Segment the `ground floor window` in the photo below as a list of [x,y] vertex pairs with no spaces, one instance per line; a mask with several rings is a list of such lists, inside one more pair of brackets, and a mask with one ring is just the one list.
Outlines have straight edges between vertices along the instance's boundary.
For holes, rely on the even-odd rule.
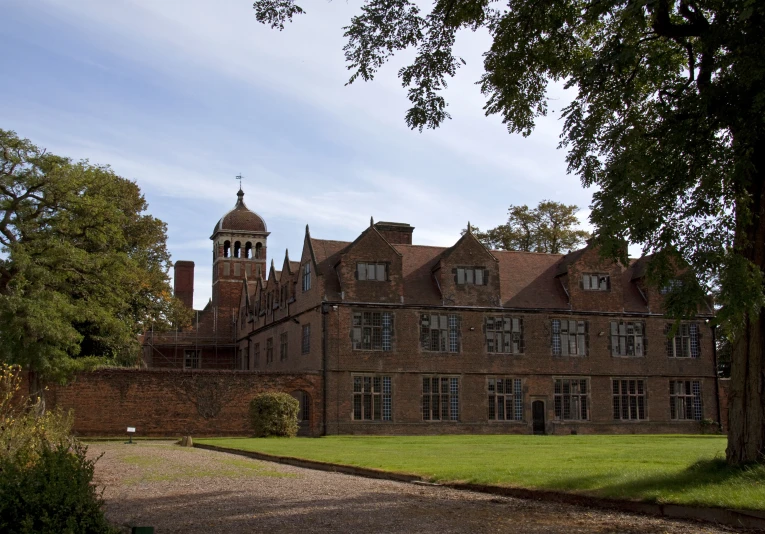
[[612,379],[613,406],[613,416],[615,420],[642,420],[646,419],[645,411],[646,409],[646,396],[644,380],[640,379]]
[[589,420],[589,378],[556,378],[554,381],[554,400],[555,418],[559,420]]
[[459,421],[459,378],[455,377],[427,376],[423,378],[423,388],[422,392],[423,396],[422,406],[423,412],[423,420],[430,421]]
[[267,338],[266,343],[266,363],[268,364],[273,362],[273,338]]
[[489,420],[494,420],[523,421],[523,398],[522,383],[521,379],[513,378],[488,378],[488,391],[489,409],[488,416]]
[[253,366],[255,367],[259,367],[260,363],[260,346],[259,342],[254,344],[254,349]]
[[670,383],[670,405],[671,419],[676,420],[701,420],[703,414],[700,387],[700,382],[697,380],[672,380]]
[[184,369],[196,369],[200,368],[201,364],[201,355],[200,351],[193,349],[189,349],[184,351]]
[[392,421],[392,409],[391,378],[388,376],[366,375],[355,375],[353,378],[353,420],[372,420]]

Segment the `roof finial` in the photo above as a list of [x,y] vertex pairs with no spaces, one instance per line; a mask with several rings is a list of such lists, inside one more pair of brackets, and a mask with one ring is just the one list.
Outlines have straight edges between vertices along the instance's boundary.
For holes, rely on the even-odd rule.
[[234,178],[238,180],[239,180],[239,191],[242,191],[242,181],[243,177],[241,173],[240,173]]
[[472,233],[472,230],[470,222],[468,220],[467,227],[467,233]]
[[372,216],[370,216],[370,227],[374,226],[374,221]]

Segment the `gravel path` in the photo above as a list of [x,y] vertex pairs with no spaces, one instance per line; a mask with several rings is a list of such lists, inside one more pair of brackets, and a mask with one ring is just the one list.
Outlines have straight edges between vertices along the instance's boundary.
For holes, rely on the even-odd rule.
[[722,533],[731,530],[701,524],[606,512],[548,502],[530,501],[434,487],[371,479],[299,468],[198,449],[181,448],[169,442],[143,442],[133,445],[111,442],[98,442],[89,445],[89,456],[101,456],[96,465],[96,483],[105,487],[106,517],[129,533],[129,526],[154,526],[156,534],[173,532],[194,533],[229,533],[272,532],[277,533],[374,532],[436,532],[440,534],[468,532],[579,533]]

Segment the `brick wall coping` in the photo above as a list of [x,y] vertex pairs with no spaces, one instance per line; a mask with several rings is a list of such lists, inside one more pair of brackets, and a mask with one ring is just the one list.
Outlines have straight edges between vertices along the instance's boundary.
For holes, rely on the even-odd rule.
[[707,507],[700,507],[671,504],[663,504],[595,497],[565,492],[465,483],[455,483],[433,484],[419,476],[373,469],[297,458],[272,455],[253,451],[245,451],[218,446],[194,443],[195,448],[227,453],[304,468],[341,473],[369,478],[390,480],[400,482],[438,486],[465,491],[473,491],[516,498],[535,500],[543,500],[598,509],[642,514],[675,519],[689,520],[728,525],[733,527],[750,529],[765,530],[765,512]]
[[152,375],[185,374],[230,375],[243,376],[252,375],[275,376],[320,375],[320,372],[301,371],[297,372],[281,371],[251,370],[247,371],[243,370],[227,369],[189,369],[167,368],[158,367],[156,368],[144,368],[140,369],[132,368],[104,368],[91,371],[77,373],[77,377],[86,377],[90,375],[123,374],[141,374]]

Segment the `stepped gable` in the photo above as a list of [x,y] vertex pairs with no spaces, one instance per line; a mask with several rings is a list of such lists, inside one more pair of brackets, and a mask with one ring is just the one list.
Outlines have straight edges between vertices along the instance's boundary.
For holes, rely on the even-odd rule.
[[213,235],[218,232],[222,231],[227,232],[267,232],[267,227],[263,218],[247,207],[243,200],[244,192],[240,189],[237,194],[238,198],[234,208],[224,215],[217,223],[213,231]]

